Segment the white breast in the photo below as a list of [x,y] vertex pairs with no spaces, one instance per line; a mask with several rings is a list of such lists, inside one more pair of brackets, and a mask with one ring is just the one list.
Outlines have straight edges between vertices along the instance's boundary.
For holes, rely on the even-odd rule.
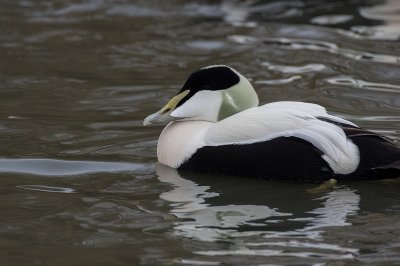
[[176,168],[183,162],[189,158],[196,150],[204,145],[204,132],[214,123],[205,121],[182,121],[178,122],[172,122],[167,125],[162,132],[158,140],[157,153],[158,161],[171,167]]

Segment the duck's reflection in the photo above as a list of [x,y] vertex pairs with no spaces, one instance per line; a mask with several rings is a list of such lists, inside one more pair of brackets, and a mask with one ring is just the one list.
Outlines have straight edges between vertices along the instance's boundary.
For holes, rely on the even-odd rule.
[[180,174],[176,170],[157,163],[155,167],[160,181],[168,183],[174,186],[173,190],[160,194],[161,198],[171,202],[172,209],[171,213],[184,220],[175,225],[174,233],[180,235],[204,241],[210,241],[221,240],[238,233],[244,235],[265,233],[270,236],[273,231],[279,234],[284,233],[303,234],[308,231],[310,235],[315,236],[318,228],[333,226],[342,226],[350,224],[347,220],[348,216],[356,213],[359,208],[360,197],[354,191],[344,187],[323,188],[309,192],[313,185],[307,185],[284,183],[268,182],[261,180],[238,178],[230,178],[206,176],[200,176]]
[[318,228],[333,226],[340,226],[351,225],[347,220],[348,216],[356,213],[359,209],[360,196],[355,193],[356,192],[345,187],[341,187],[328,192],[317,200],[323,200],[322,206],[308,212],[309,214],[316,215],[311,218],[308,225],[301,230],[310,230]]

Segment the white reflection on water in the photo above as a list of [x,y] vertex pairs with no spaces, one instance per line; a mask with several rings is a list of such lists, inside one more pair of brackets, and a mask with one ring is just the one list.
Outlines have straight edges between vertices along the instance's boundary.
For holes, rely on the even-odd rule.
[[258,24],[254,21],[248,21],[248,19],[252,11],[251,5],[250,5],[252,1],[224,1],[221,5],[221,10],[223,11],[224,15],[224,20],[234,26],[243,27],[256,27]]
[[85,161],[72,161],[49,159],[0,159],[0,173],[4,172],[11,173],[20,173],[47,176],[68,176],[102,172],[117,172],[145,170],[147,166],[142,164],[130,163],[105,162]]
[[[314,201],[321,202],[317,207],[301,214],[293,214],[278,210],[275,206],[226,204],[214,206],[206,202],[207,198],[219,199],[223,194],[208,191],[213,187],[198,185],[194,182],[181,177],[176,170],[157,163],[155,167],[160,181],[168,183],[174,186],[172,190],[161,194],[160,198],[171,202],[172,209],[170,213],[184,220],[175,224],[173,234],[208,242],[214,242],[220,240],[233,241],[236,245],[228,250],[212,250],[196,251],[195,254],[212,256],[233,255],[284,256],[309,257],[321,256],[327,259],[337,258],[346,259],[351,259],[358,253],[357,249],[342,247],[336,244],[324,243],[323,235],[325,227],[352,225],[346,219],[351,215],[356,214],[359,209],[360,197],[355,191],[344,187],[338,187],[324,191],[315,194]],[[283,226],[279,231],[264,229],[270,225],[278,223],[295,223],[296,225]],[[251,230],[241,230],[241,226],[245,226]],[[285,200],[284,192],[281,200]],[[294,202],[293,210],[297,209]],[[259,222],[268,218],[267,221]],[[313,202],[309,202],[311,207]]]
[[312,40],[308,39],[282,38],[276,38],[272,37],[270,38],[265,38],[264,41],[267,44],[274,44],[279,45],[286,49],[295,50],[305,50],[322,51],[343,56],[349,58],[353,60],[362,61],[385,63],[392,64],[400,64],[400,57],[395,55],[373,53],[356,50],[348,49],[339,47],[336,43],[326,41]]
[[259,80],[255,82],[255,84],[272,85],[278,85],[291,83],[297,80],[299,80],[303,78],[299,75],[295,75],[288,78],[279,79],[273,80]]
[[400,10],[400,1],[396,0],[387,0],[380,4],[370,7],[366,7],[360,8],[360,14],[364,17],[371,20],[376,20],[381,21],[385,24],[371,27],[363,26],[353,26],[351,30],[370,39],[383,40],[398,40],[400,37],[400,18],[399,14]]
[[74,189],[65,187],[44,186],[45,185],[19,185],[18,188],[29,190],[44,192],[57,193],[76,193],[76,191]]
[[205,203],[205,199],[218,196],[220,194],[206,191],[211,187],[205,186],[199,186],[192,181],[182,178],[175,169],[170,168],[160,164],[156,164],[155,167],[160,181],[174,185],[174,190],[160,194],[160,198],[177,204],[172,204],[171,213],[179,218],[190,219],[191,221],[180,223],[175,228],[177,234],[198,239],[204,241],[213,241],[224,238],[227,233],[237,231],[232,229],[244,224],[252,225],[251,221],[259,219],[263,219],[274,216],[288,216],[292,214],[282,213],[265,206],[249,205],[237,205],[211,206]]
[[324,200],[322,207],[309,211],[308,213],[317,215],[310,220],[310,224],[305,227],[304,229],[300,229],[300,231],[305,231],[320,228],[331,226],[339,226],[352,225],[347,221],[347,217],[350,215],[356,214],[359,209],[360,196],[350,189],[343,188],[341,189],[332,191],[328,193],[324,196],[318,199]]
[[330,84],[342,86],[346,87],[359,88],[366,90],[395,93],[400,93],[400,86],[398,85],[382,83],[375,83],[362,80],[358,79],[348,76],[334,76],[336,77],[331,77],[326,79],[325,81]]
[[316,17],[312,19],[311,20],[312,23],[322,25],[332,25],[336,24],[345,23],[352,20],[354,17],[353,15],[343,14],[335,14],[331,15],[325,15]]
[[323,64],[310,64],[299,66],[276,65],[275,65],[268,62],[262,62],[261,65],[267,67],[269,70],[276,71],[283,73],[301,74],[304,73],[312,72],[312,73],[325,71],[327,70],[327,66]]

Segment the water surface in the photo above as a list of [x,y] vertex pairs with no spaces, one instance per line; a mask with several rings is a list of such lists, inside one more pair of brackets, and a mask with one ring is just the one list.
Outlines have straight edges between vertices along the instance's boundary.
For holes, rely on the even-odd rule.
[[210,64],[232,65],[253,82],[262,103],[284,100],[300,100],[322,104],[332,113],[351,120],[361,126],[398,140],[400,135],[400,4],[396,1],[202,1],[54,0],[35,1],[0,1],[0,151],[0,208],[2,215],[0,223],[0,265],[349,265],[356,264],[391,265],[400,263],[400,182],[396,180],[340,183],[331,185],[281,183],[253,179],[190,175],[181,176],[174,170],[156,163],[156,142],[162,127],[142,127],[142,119],[162,106],[182,85],[184,80],[193,69]]

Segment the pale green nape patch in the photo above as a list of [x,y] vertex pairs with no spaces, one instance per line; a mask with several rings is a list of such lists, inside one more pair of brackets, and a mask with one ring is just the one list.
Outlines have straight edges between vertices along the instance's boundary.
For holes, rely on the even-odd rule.
[[236,85],[228,89],[221,91],[222,95],[222,101],[218,116],[218,121],[219,121],[232,115],[252,107],[258,106],[258,97],[254,89],[248,80],[241,76],[241,81]]

